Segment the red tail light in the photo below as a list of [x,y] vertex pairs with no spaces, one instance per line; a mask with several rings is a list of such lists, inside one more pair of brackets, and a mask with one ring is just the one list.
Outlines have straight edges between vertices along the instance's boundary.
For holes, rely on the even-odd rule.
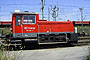
[[12,31],[12,28],[9,29]]

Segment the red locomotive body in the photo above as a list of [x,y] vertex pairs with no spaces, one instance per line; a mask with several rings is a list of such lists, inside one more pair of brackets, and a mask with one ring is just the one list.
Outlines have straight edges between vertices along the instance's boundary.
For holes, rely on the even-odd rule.
[[[45,33],[43,34],[48,33],[72,33],[73,31],[73,23],[70,21],[47,21],[41,20],[40,22],[39,17],[39,15],[38,14],[24,13],[13,13],[13,18],[12,22],[13,24],[12,23],[13,30],[12,30],[14,38],[15,37],[31,37],[29,36],[33,37],[37,36],[38,33]],[[30,18],[34,20],[34,21],[28,19]]]
[[65,21],[67,22],[63,21],[65,22],[61,21],[38,21],[38,23],[39,27],[38,25],[39,33],[45,32],[46,33],[72,33],[73,31],[73,25],[71,21]]
[[[19,38],[24,40],[25,39],[30,39],[34,38],[37,39],[37,40],[39,44],[46,43],[64,43],[73,42],[77,42],[76,36],[75,35],[73,31],[73,23],[70,21],[51,21],[43,20],[39,20],[39,14],[34,13],[30,13],[26,12],[22,13],[18,12],[20,13],[13,13],[12,18],[12,32],[13,34],[12,35],[13,39],[16,38],[14,39],[18,38],[19,40]],[[74,37],[76,38],[71,38]]]

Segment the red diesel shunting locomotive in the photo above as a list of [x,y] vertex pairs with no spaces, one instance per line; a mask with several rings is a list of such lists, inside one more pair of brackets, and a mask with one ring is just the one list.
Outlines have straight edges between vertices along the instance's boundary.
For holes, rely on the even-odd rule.
[[12,34],[11,41],[15,39],[18,40],[20,40],[21,38],[22,43],[23,41],[22,46],[25,41],[25,39],[37,39],[38,44],[45,44],[60,43],[64,43],[73,42],[77,42],[77,33],[76,35],[73,31],[73,23],[72,22],[68,20],[69,21],[51,21],[43,20],[39,20],[39,14],[26,12],[23,13],[19,12],[16,12],[12,13]]

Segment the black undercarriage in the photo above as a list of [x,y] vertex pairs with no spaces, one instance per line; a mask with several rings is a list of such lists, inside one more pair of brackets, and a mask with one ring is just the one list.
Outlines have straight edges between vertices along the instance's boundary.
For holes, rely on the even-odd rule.
[[11,36],[12,37],[8,36],[6,40],[8,43],[10,47],[14,47],[19,49],[23,49],[30,45],[32,47],[35,43],[35,45],[38,44],[51,44],[64,43],[77,43],[78,39],[78,34],[74,33],[63,33],[59,34],[38,34],[37,37],[29,38],[15,38],[14,36],[14,38]]

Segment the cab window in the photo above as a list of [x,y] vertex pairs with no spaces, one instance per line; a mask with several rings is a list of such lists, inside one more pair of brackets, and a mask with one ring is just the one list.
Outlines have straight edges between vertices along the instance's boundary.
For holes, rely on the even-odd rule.
[[16,20],[16,25],[20,25],[21,19],[21,17],[19,16],[15,16]]
[[35,24],[35,15],[24,15],[23,18],[23,24]]

